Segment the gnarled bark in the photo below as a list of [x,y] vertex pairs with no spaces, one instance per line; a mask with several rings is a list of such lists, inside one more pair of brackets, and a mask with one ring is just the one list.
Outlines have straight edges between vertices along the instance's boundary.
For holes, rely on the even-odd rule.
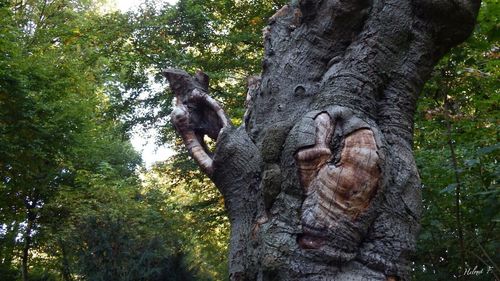
[[[178,100],[171,119],[194,159],[214,182],[224,196],[231,223],[230,266],[230,280],[407,280],[409,269],[408,255],[414,250],[420,215],[420,182],[412,154],[413,117],[418,96],[433,67],[449,48],[464,40],[472,30],[480,1],[438,0],[434,1],[366,0],[341,1],[337,0],[299,0],[283,7],[270,19],[268,27],[264,30],[265,52],[262,76],[250,78],[244,125],[235,129],[225,116],[219,104],[208,96],[208,77],[200,72],[192,77],[183,71],[169,70],[164,72]],[[210,153],[203,140],[204,134],[217,141],[215,151]]]

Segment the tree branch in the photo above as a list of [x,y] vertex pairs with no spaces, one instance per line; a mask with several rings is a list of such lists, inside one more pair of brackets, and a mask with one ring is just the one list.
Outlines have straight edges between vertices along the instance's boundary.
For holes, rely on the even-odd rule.
[[[208,95],[209,77],[200,71],[192,77],[183,70],[170,69],[162,72],[168,80],[176,98],[174,109],[171,114],[171,120],[189,152],[201,168],[214,182],[224,197],[231,224],[230,263],[230,280],[253,280],[251,269],[256,267],[250,265],[256,261],[252,259],[251,249],[246,242],[252,239],[252,231],[256,226],[257,217],[264,213],[264,203],[260,187],[261,161],[260,153],[245,131],[244,126],[239,128],[233,127],[219,104]],[[216,141],[215,153],[209,151],[204,141],[205,134]]]
[[204,172],[211,177],[214,172],[212,154],[208,149],[203,137],[206,135],[216,141],[221,130],[225,127],[230,126],[230,121],[226,116],[221,106],[212,98],[208,94],[209,77],[199,70],[192,78],[186,71],[174,69],[168,69],[162,73],[168,80],[176,98],[175,102],[175,106],[171,114],[171,120],[176,130],[182,138],[184,143],[190,154]]

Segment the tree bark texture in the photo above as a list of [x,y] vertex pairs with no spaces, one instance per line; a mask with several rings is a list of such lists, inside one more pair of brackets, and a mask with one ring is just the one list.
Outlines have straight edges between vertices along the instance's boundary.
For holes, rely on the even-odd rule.
[[[478,0],[429,0],[415,1],[393,0],[297,0],[281,8],[272,18],[264,31],[265,49],[262,75],[250,78],[244,124],[237,128],[231,125],[219,104],[208,95],[208,77],[201,72],[192,76],[181,70],[164,71],[177,100],[172,116],[172,121],[194,159],[214,182],[224,196],[231,224],[229,268],[231,280],[408,280],[410,265],[408,257],[414,251],[421,210],[420,181],[412,153],[413,118],[418,95],[436,63],[450,48],[466,39],[472,30],[480,4]],[[202,138],[207,135],[216,141],[216,151],[210,152]]]

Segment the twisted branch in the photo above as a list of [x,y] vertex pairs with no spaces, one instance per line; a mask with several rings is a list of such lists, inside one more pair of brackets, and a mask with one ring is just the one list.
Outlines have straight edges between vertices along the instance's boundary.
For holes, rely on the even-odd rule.
[[223,128],[229,126],[230,122],[222,108],[217,101],[208,95],[209,77],[199,70],[192,78],[186,71],[174,69],[168,69],[162,73],[168,80],[175,95],[175,105],[171,115],[171,120],[176,130],[182,138],[184,143],[190,154],[200,167],[208,176],[212,176],[214,172],[213,158],[211,153],[207,147],[204,137],[205,135],[216,141],[219,134]]

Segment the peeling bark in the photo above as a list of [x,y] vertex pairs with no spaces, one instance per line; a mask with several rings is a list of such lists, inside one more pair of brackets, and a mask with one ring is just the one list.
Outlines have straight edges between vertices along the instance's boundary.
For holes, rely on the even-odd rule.
[[[171,119],[193,158],[214,182],[224,196],[231,225],[229,268],[230,280],[408,280],[410,254],[414,251],[421,209],[420,182],[412,152],[413,117],[418,96],[433,67],[449,48],[465,40],[473,28],[480,1],[437,0],[433,1],[361,0],[348,1],[330,0],[321,1],[299,0],[283,7],[269,21],[269,25],[264,31],[265,54],[262,75],[249,78],[244,124],[238,128],[233,127],[217,102],[208,96],[208,77],[201,72],[191,76],[181,70],[167,70],[165,74],[176,97],[176,103]],[[215,152],[209,151],[203,140],[205,135],[217,141]]]

